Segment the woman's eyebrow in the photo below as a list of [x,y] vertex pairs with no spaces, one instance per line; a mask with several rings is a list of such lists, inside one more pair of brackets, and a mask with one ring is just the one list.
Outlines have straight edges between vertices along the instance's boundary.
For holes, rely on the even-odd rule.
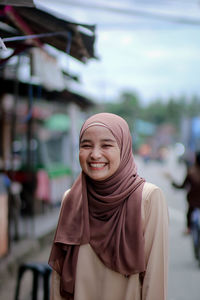
[[100,141],[105,142],[109,142],[116,143],[116,140],[112,139],[103,139]]
[[[104,142],[108,142],[115,143],[117,142],[113,139],[102,139],[99,141]],[[85,143],[90,143],[93,141],[89,139],[84,139],[80,141],[80,144]]]
[[84,139],[80,141],[80,144],[85,143],[91,142],[91,140],[89,139]]

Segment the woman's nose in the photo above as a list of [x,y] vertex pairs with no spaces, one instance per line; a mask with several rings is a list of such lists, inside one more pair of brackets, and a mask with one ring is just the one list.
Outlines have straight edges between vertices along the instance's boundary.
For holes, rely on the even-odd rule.
[[98,147],[94,147],[91,152],[90,154],[91,158],[96,159],[100,158],[101,156],[101,152],[99,148]]

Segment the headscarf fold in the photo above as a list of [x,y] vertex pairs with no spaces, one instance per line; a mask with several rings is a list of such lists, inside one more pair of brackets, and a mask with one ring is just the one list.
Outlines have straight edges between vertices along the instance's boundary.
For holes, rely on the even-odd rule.
[[101,181],[94,181],[82,172],[73,185],[70,191],[64,199],[50,256],[49,263],[61,276],[61,295],[68,300],[73,299],[78,253],[80,245],[89,243],[92,248],[104,265],[113,270],[127,276],[145,271],[144,242],[141,217],[141,210],[142,192],[144,181],[137,173],[137,169],[134,161],[132,149],[132,140],[128,125],[125,120],[116,115],[108,113],[101,113],[92,116],[84,123],[80,132],[80,140],[85,131],[91,126],[103,126],[109,129],[115,138],[120,149],[120,164],[116,172],[110,177]]

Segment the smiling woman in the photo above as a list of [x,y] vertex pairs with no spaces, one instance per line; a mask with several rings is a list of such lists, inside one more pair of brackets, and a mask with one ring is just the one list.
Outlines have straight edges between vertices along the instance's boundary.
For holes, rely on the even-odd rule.
[[93,125],[89,126],[82,135],[80,142],[80,146],[79,157],[81,167],[84,173],[94,180],[103,180],[109,177],[115,173],[119,166],[120,162],[120,151],[119,147],[115,138],[112,134],[109,129],[104,126],[97,125]]
[[132,300],[167,300],[168,244],[168,212],[164,196],[161,190],[138,175],[132,151],[132,140],[128,125],[125,120],[116,115],[108,113],[100,113],[89,118],[81,127],[79,143],[80,144],[79,157],[82,171],[70,190],[64,195],[58,225],[53,244],[49,262],[53,269],[51,289],[51,300]]

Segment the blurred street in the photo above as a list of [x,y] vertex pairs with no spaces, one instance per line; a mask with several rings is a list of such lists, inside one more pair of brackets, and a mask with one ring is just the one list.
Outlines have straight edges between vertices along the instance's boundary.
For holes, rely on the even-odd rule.
[[[147,163],[143,162],[141,158],[136,158],[139,173],[146,178],[146,180],[156,184],[164,191],[169,206],[170,224],[170,254],[169,277],[169,295],[168,300],[199,300],[199,294],[200,288],[199,284],[200,276],[200,270],[193,256],[192,246],[190,236],[183,236],[182,233],[185,223],[185,210],[186,206],[185,201],[185,195],[184,191],[176,190],[172,188],[165,176],[165,172],[169,172],[177,182],[181,181],[184,175],[185,170],[183,164],[178,164],[173,154],[170,154],[167,161],[163,163],[151,161]],[[43,242],[43,246],[37,249],[34,249],[29,255],[25,257],[25,261],[35,261],[46,262],[48,259],[53,234],[49,234]],[[14,293],[16,282],[16,275],[14,271],[13,277],[6,280],[3,286],[1,286],[0,297],[1,300],[14,300]],[[30,274],[28,274],[24,278],[22,286],[20,300],[27,300],[31,299],[30,291],[31,287]],[[58,210],[53,217],[57,218]]]
[[[169,208],[170,228],[169,275],[169,296],[167,300],[200,300],[200,267],[194,257],[191,235],[182,235],[185,229],[187,208],[186,191],[179,189],[186,172],[186,166],[195,165],[194,182],[195,203],[190,201],[190,207],[199,205],[200,183],[200,162],[197,168],[196,152],[200,152],[200,96],[199,79],[200,65],[199,44],[200,8],[199,1],[151,1],[113,0],[109,1],[21,0],[1,0],[0,5],[0,183],[0,300],[49,300],[48,286],[51,270],[47,264],[58,220],[62,197],[65,191],[70,188],[81,169],[78,162],[79,138],[80,129],[87,117],[97,113],[105,112],[117,114],[127,121],[133,141],[135,157],[139,175],[160,187],[164,193]],[[22,279],[20,283],[19,297],[15,297],[18,278]],[[29,270],[23,273],[26,268],[25,263],[29,264]],[[91,163],[92,170],[97,170]],[[37,291],[38,298],[32,291]]]
[[173,152],[169,156],[166,163],[152,162],[145,164],[141,159],[137,159],[138,169],[139,173],[146,178],[146,180],[156,184],[163,190],[169,207],[170,225],[170,246],[169,269],[169,293],[168,300],[200,300],[199,294],[200,290],[199,282],[200,278],[200,270],[197,263],[194,258],[192,245],[190,236],[184,236],[182,233],[185,227],[185,212],[186,208],[185,191],[174,189],[166,178],[165,175],[166,172],[170,173],[176,182],[181,182],[185,174],[185,169],[184,165],[178,163]]

